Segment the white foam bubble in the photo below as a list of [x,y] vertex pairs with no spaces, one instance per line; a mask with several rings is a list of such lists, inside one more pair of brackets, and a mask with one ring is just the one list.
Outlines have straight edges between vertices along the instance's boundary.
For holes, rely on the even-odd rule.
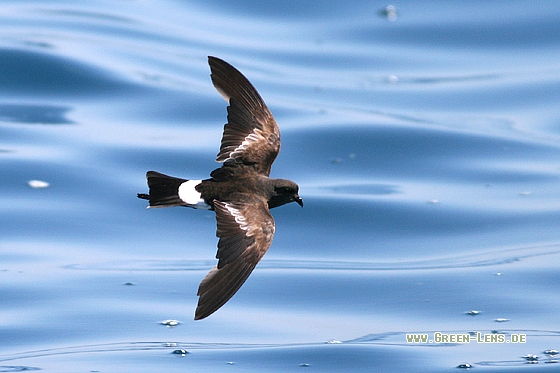
[[40,180],[32,180],[28,181],[28,183],[29,186],[34,189],[40,189],[49,187],[50,185],[48,182]]

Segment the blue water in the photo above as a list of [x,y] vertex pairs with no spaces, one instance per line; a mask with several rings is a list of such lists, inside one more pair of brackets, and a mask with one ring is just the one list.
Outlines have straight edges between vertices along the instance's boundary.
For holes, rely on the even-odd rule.
[[[367,1],[184,1],[5,1],[0,4],[0,329],[0,372],[39,370],[50,372],[308,371],[319,372],[449,372],[468,362],[478,372],[560,371],[560,365],[547,350],[560,349],[560,38],[560,3],[556,1],[398,1],[395,14],[386,4]],[[292,204],[273,210],[277,228],[272,248],[236,296],[207,320],[193,321],[198,283],[215,263],[216,242],[214,213],[180,208],[147,210],[135,193],[146,192],[145,173],[148,169],[193,179],[206,178],[214,167],[227,106],[210,82],[207,55],[219,56],[240,69],[258,89],[279,122],[283,144],[271,175],[297,181],[305,208]],[[427,334],[432,341],[437,333],[526,335],[526,343],[407,343],[406,334]],[[165,320],[181,321],[175,328],[161,324]],[[522,357],[536,354],[537,362]]]

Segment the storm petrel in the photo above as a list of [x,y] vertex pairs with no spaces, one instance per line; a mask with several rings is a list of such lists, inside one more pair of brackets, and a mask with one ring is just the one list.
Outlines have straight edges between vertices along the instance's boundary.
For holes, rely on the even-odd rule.
[[216,215],[218,244],[217,256],[218,263],[201,282],[198,291],[199,299],[195,314],[195,320],[206,318],[226,303],[241,287],[271,245],[275,229],[275,223],[269,209],[295,201],[303,208],[303,203],[298,194],[298,185],[290,180],[269,178],[272,164],[280,151],[280,135],[277,123],[256,89],[238,70],[224,61],[215,57],[208,57],[213,85],[229,104],[227,108],[228,116],[216,161],[222,163],[221,167],[213,170],[207,180],[190,180],[168,176],[154,171],[146,172],[149,194],[138,194],[139,198],[149,200],[149,207],[159,207],[182,206],[214,210]]

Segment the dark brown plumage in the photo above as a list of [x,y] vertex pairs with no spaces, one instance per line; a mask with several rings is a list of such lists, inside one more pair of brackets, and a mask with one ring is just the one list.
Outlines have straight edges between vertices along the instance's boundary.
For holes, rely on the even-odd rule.
[[268,108],[252,84],[237,70],[227,63],[215,57],[209,57],[209,62],[211,69],[211,78],[215,87],[229,104],[228,111],[228,123],[224,126],[224,130],[220,148],[216,161],[228,163],[233,162],[247,166],[251,166],[258,173],[266,176],[270,174],[271,167],[280,150],[280,133],[276,122]]
[[184,206],[198,208],[206,208],[216,211],[218,251],[216,256],[218,263],[201,282],[198,291],[199,300],[194,319],[202,319],[212,314],[229,300],[243,284],[271,245],[275,230],[274,220],[269,209],[291,202],[303,203],[298,194],[298,185],[290,180],[268,178],[271,167],[280,150],[280,134],[275,119],[254,87],[239,71],[224,61],[214,57],[208,57],[212,81],[215,87],[228,102],[228,121],[225,125],[219,153],[216,160],[223,163],[222,167],[212,171],[210,179],[200,181],[183,179],[169,176],[153,171],[146,173],[150,194],[138,194],[139,198],[148,199],[151,207]]

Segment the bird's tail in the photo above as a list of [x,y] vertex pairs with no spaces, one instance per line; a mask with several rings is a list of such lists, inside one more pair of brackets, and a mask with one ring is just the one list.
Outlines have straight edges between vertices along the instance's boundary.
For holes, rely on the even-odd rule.
[[149,194],[138,193],[138,198],[149,200],[149,207],[161,207],[182,206],[186,205],[184,201],[179,198],[178,191],[180,185],[188,180],[185,179],[173,177],[153,171],[148,171],[146,175],[148,187],[149,187]]

